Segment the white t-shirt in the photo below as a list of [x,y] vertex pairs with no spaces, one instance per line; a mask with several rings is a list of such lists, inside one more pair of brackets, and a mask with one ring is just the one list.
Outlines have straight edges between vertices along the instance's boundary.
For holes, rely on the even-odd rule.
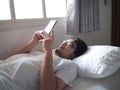
[[[0,75],[2,75],[3,73],[4,78],[8,78],[6,79],[10,81],[10,85],[12,86],[8,86],[12,88],[15,87],[14,90],[15,90],[17,86],[17,89],[18,90],[19,90],[22,88],[20,87],[25,88],[21,90],[39,90],[39,80],[40,66],[43,59],[43,54],[37,53],[33,53],[31,54],[21,54],[15,55],[9,58],[1,64],[0,65]],[[64,81],[67,85],[71,85],[74,79],[76,78],[77,74],[77,68],[75,63],[70,60],[65,59],[56,57],[53,58],[53,63],[54,71],[55,75]],[[19,86],[20,89],[18,89]]]

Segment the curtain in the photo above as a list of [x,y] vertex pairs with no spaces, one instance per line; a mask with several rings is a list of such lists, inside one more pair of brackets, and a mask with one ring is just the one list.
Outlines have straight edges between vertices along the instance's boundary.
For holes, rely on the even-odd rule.
[[112,0],[112,25],[111,38],[111,45],[115,46],[119,46],[120,48],[120,0]]
[[95,31],[100,30],[99,25],[99,0],[67,0],[67,34],[77,34],[82,33]]

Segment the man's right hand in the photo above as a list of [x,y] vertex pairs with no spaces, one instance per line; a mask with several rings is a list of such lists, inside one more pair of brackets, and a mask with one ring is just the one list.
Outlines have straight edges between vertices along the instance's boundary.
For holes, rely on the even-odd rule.
[[27,53],[31,51],[38,43],[42,41],[46,38],[48,38],[48,36],[44,30],[38,30],[40,31],[36,31],[33,36],[32,40],[31,40],[23,47],[18,51],[17,50],[17,54],[23,53]]
[[42,40],[41,32],[42,34],[43,30],[42,30],[40,31],[36,31],[33,36],[32,40],[33,42],[37,42],[37,43],[41,40]]

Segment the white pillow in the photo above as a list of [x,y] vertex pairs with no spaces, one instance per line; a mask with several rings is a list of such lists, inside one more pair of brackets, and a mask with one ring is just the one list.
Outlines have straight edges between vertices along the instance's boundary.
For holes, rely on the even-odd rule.
[[90,46],[88,47],[88,51],[84,54],[83,55],[78,57],[74,59],[74,61],[77,65],[78,69],[78,76],[86,77],[91,78],[101,78],[106,77],[111,75],[115,72],[120,68],[120,47],[111,46],[103,45],[98,45],[94,46]]

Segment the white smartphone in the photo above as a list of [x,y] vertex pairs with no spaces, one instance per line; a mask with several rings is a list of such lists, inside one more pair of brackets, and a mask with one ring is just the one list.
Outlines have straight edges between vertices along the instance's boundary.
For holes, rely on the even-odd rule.
[[57,22],[57,20],[50,20],[50,21],[46,27],[44,28],[46,29],[44,29],[47,34],[50,34],[51,30],[53,29]]

